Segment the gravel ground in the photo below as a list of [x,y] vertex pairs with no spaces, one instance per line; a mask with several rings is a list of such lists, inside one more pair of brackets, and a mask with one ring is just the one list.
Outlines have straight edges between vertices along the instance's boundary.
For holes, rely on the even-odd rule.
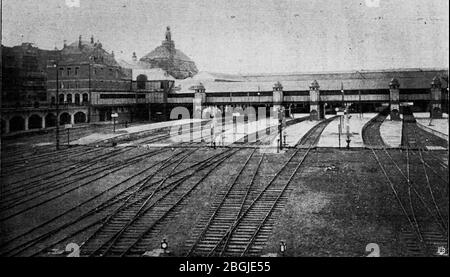
[[[287,244],[286,256],[364,256],[368,254],[365,250],[368,243],[378,243],[382,256],[404,256],[406,252],[401,233],[410,227],[398,204],[388,184],[370,150],[343,150],[327,148],[312,151],[291,184],[292,188],[284,208],[274,213],[275,222],[272,234],[269,238],[261,254],[277,253],[280,241],[284,240]],[[225,189],[234,175],[251,152],[251,149],[241,149],[212,173],[205,181],[201,183],[174,213],[160,225],[148,250],[157,249],[162,238],[166,238],[169,242],[171,254],[177,256],[182,255],[185,250],[185,244],[197,222],[204,216],[220,191]],[[145,160],[132,167],[128,167],[107,176],[89,185],[75,190],[69,194],[33,209],[19,216],[0,222],[0,226],[2,241],[36,226],[42,222],[75,206],[89,197],[98,194],[135,173],[151,163],[159,163],[174,152],[168,151],[158,156]],[[434,167],[438,174],[429,173],[432,189],[435,194],[437,203],[444,218],[448,218],[448,184],[444,185],[436,175],[448,180],[448,173],[443,169],[435,166],[436,160],[428,154],[424,154],[427,162]],[[256,180],[257,185],[262,187],[292,154],[292,149],[282,154],[266,154],[261,167],[261,171]],[[76,158],[50,162],[39,168],[30,169],[29,174],[57,169],[77,161],[88,160],[96,155],[80,155]],[[424,175],[420,173],[420,164],[415,156],[410,156],[413,161],[412,176],[417,183],[418,192],[427,194]],[[186,160],[186,164],[192,163],[223,150],[219,149],[202,148]],[[391,153],[402,169],[406,171],[405,154],[393,149]],[[417,217],[420,224],[425,224],[431,219],[416,202]],[[123,155],[110,159],[116,161],[135,156],[147,150],[136,148]],[[406,188],[402,183],[402,177],[398,174],[391,180],[398,186],[398,190],[405,198]],[[3,176],[2,181],[9,183],[24,178],[19,174],[14,176]],[[128,182],[97,201],[120,192],[134,182]],[[38,141],[39,137],[21,138],[22,143],[29,145]],[[432,153],[448,163],[448,151]],[[61,219],[67,220],[79,215],[82,211],[75,211]],[[47,195],[29,203],[36,203],[51,196]],[[392,173],[396,170],[390,165],[387,170]],[[50,146],[41,146],[49,151],[54,149]],[[6,161],[12,156],[2,156],[2,160]],[[431,197],[425,199],[431,206]],[[110,150],[114,148],[104,148],[101,152]],[[94,202],[90,207],[101,203]],[[78,240],[82,241],[83,235]]]
[[[307,164],[294,182],[294,189],[289,197],[288,202],[283,212],[278,215],[273,234],[269,239],[263,254],[278,252],[280,241],[285,241],[288,247],[285,256],[364,256],[368,254],[364,251],[368,243],[378,243],[381,256],[404,256],[406,250],[400,238],[401,231],[409,228],[406,218],[402,213],[386,180],[368,150],[350,151],[331,149],[321,149],[309,157]],[[435,186],[438,197],[438,203],[445,218],[448,218],[448,186]],[[424,218],[423,210],[416,216]],[[422,225],[428,225],[423,220]]]

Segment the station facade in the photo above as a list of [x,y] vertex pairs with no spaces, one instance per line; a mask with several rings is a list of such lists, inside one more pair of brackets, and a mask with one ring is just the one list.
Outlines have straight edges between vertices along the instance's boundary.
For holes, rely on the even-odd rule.
[[201,79],[195,77],[189,80],[181,80],[175,83],[175,88],[168,97],[170,107],[181,105],[188,107],[200,92],[199,87],[203,96],[197,98],[205,108],[211,106],[217,107],[222,111],[228,108],[253,106],[257,111],[259,107],[274,108],[283,108],[288,116],[291,113],[310,113],[312,119],[322,119],[326,113],[336,113],[336,109],[346,108],[351,112],[373,112],[389,109],[393,120],[400,120],[399,114],[403,112],[403,107],[409,106],[415,112],[429,112],[432,117],[441,117],[443,112],[448,113],[448,71],[444,69],[404,69],[397,70],[341,72],[267,75],[247,75],[226,79],[219,75]]

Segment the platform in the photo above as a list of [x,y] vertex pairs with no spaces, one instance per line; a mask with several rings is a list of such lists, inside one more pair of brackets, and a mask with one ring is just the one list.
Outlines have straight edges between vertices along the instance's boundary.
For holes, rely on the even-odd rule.
[[[252,134],[258,132],[265,132],[266,128],[276,126],[278,125],[278,120],[273,118],[267,118],[248,123],[245,130],[244,123],[238,123],[235,129],[232,124],[225,126],[225,131],[221,134],[216,133],[216,137],[215,140],[217,145],[226,146],[231,144],[244,138],[248,134]],[[253,136],[254,140],[256,140],[256,135]],[[251,136],[249,139],[251,140]]]
[[[284,130],[284,134],[286,135],[286,144],[289,146],[295,146],[310,129],[317,125],[320,121],[306,120],[299,123],[289,126]],[[275,147],[277,146],[277,138],[272,141],[271,145]]]
[[380,127],[380,135],[387,147],[391,147],[396,148],[401,146],[402,132],[403,125],[401,120],[394,121],[390,119],[390,115],[388,115]]
[[422,129],[444,139],[449,140],[449,123],[448,119],[442,118],[444,119],[434,119],[430,120],[429,118],[416,118],[417,125]]
[[[377,115],[376,113],[366,113],[362,114],[356,113],[358,114],[350,114],[349,125],[349,132],[351,141],[350,146],[351,148],[360,147],[364,147],[362,136],[362,129],[365,124]],[[338,127],[340,123],[339,117],[329,123],[327,127],[323,131],[318,143],[318,147],[339,147],[339,134]],[[342,132],[340,136],[340,144],[341,148],[346,147],[347,143],[346,142],[347,137],[346,132],[346,127],[343,118],[342,120]]]
[[207,119],[183,119],[179,120],[160,122],[156,123],[146,124],[125,128],[117,129],[115,133],[95,133],[71,142],[71,144],[87,145],[90,144],[97,143],[115,138],[124,137],[131,134],[135,134],[148,131],[169,127],[175,126],[197,122],[201,122]]

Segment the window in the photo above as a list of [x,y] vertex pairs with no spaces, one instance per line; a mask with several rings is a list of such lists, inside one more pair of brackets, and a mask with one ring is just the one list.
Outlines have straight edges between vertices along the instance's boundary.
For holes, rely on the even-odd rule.
[[140,99],[145,98],[145,94],[100,94],[100,99],[136,99],[136,98]]
[[88,102],[88,95],[89,94],[85,93],[82,95],[82,101],[84,102]]
[[80,95],[79,94],[75,94],[75,104],[79,105],[80,103]]
[[72,95],[71,94],[67,94],[67,103],[70,103],[68,104],[72,103]]
[[62,68],[59,68],[59,72],[60,70],[59,74],[60,76],[64,76],[64,68],[60,67]]
[[71,68],[67,68],[67,76],[70,76],[71,74]]
[[75,67],[75,70],[74,75],[77,76],[78,76],[79,72],[79,67]]
[[143,74],[139,75],[138,74],[136,81],[137,79],[137,89],[144,89],[146,88],[147,76]]

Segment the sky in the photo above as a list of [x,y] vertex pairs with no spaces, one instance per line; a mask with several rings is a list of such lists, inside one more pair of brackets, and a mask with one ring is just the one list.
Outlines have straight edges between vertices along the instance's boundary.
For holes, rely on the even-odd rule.
[[361,70],[401,68],[448,68],[449,50],[449,0],[202,0],[2,0],[2,45],[12,46],[25,42],[31,42],[43,49],[61,48],[65,39],[70,43],[77,40],[80,34],[87,41],[92,35],[101,41],[105,49],[115,52],[117,59],[131,60],[133,51],[140,58],[161,44],[165,34],[166,26],[170,26],[176,47],[193,59],[200,71],[231,73],[274,73]]

